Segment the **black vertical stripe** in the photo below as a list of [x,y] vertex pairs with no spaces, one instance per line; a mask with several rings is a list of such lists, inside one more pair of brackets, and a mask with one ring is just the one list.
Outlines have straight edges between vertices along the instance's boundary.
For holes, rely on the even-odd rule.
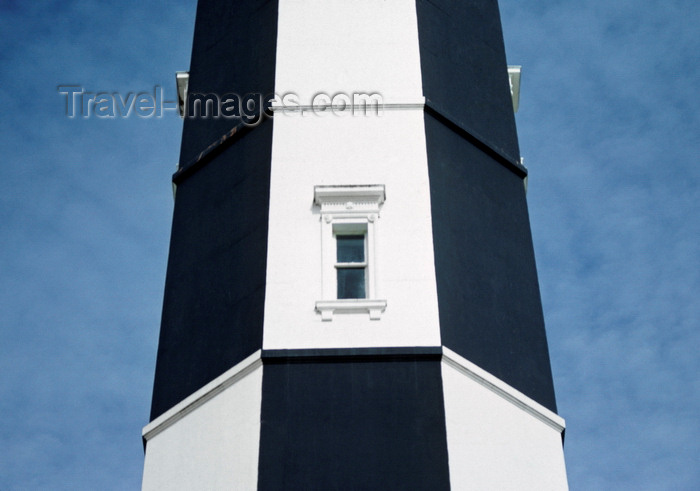
[[[271,152],[273,121],[265,120],[260,124],[238,134],[219,149],[209,153],[207,161],[190,172],[180,172],[178,179],[151,412],[152,420],[261,347],[262,339],[267,251]],[[225,2],[214,0],[199,0],[190,73],[190,92],[269,94],[273,92],[276,56],[277,2],[264,0],[241,2]],[[190,119],[185,118],[180,161],[182,165],[195,163],[198,155],[229,132],[239,121],[224,118]]]
[[423,89],[428,105],[513,163],[519,163],[519,151],[508,78],[503,37],[497,0],[416,0]]
[[260,491],[289,490],[445,490],[450,489],[443,395],[439,360],[413,359],[413,360],[390,358],[338,359],[265,361],[263,376],[262,415],[258,487]]
[[[199,0],[198,5],[190,69],[189,94],[216,94],[221,97],[229,93],[237,94],[242,98],[247,94],[268,95],[274,93],[278,13],[278,2],[269,0],[226,1],[217,0]],[[215,118],[185,118],[180,159],[181,166],[191,162],[199,153],[229,131],[239,119]]]
[[512,169],[502,165],[432,116],[426,113],[425,117],[435,261],[442,344],[446,346],[550,409],[556,411],[552,378],[523,181]]

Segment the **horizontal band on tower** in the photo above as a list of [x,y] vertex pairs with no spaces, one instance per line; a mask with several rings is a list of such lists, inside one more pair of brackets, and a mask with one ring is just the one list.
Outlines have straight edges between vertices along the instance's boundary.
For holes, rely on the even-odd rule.
[[[528,171],[526,167],[519,163],[514,162],[473,134],[451,118],[435,108],[422,97],[414,101],[383,103],[377,106],[371,104],[361,105],[357,109],[361,111],[384,110],[423,110],[429,115],[433,117],[503,165],[513,171],[521,178],[527,177]],[[239,121],[228,132],[202,150],[196,157],[185,163],[178,166],[178,170],[172,175],[172,182],[177,185],[194,173],[223,151],[250,131],[252,127]],[[299,114],[307,112],[315,113],[325,108],[331,111],[341,111],[346,109],[342,106],[334,105],[325,106],[321,105],[287,106],[280,104],[274,104],[270,107],[273,113],[292,114]]]
[[318,363],[336,362],[340,363],[369,361],[378,362],[388,362],[402,360],[441,361],[480,384],[485,388],[541,421],[560,433],[565,431],[565,420],[559,416],[494,376],[444,346],[416,347],[335,348],[327,349],[277,349],[257,351],[167,411],[144,427],[142,433],[143,438],[146,442],[243,378],[263,364]]
[[442,355],[442,348],[438,346],[431,346],[427,347],[346,348],[302,349],[285,349],[263,350],[262,354],[263,364],[274,363],[339,362],[372,361],[389,361],[413,359],[439,360]]
[[142,440],[147,441],[166,429],[216,396],[249,374],[262,365],[260,354],[262,350],[258,350],[239,363],[186,398],[156,418],[142,429]]
[[347,104],[321,104],[299,105],[286,105],[283,103],[277,103],[273,102],[270,107],[273,112],[291,113],[308,112],[318,113],[327,110],[331,111],[362,110],[368,111],[377,109],[381,111],[384,110],[421,110],[427,105],[424,96],[413,100],[386,102],[371,102],[365,101],[357,103],[351,102]]
[[519,177],[524,178],[528,176],[528,170],[524,165],[508,158],[505,154],[486,142],[485,139],[466,128],[464,124],[459,122],[455,119],[443,111],[439,110],[427,100],[425,107],[425,113],[434,118],[443,125],[451,130],[502,165],[514,172]]
[[470,378],[500,397],[513,404],[546,424],[560,433],[563,433],[565,429],[565,420],[554,412],[546,408],[521,392],[454,352],[448,348],[443,346],[442,351],[443,355],[442,359],[444,363]]

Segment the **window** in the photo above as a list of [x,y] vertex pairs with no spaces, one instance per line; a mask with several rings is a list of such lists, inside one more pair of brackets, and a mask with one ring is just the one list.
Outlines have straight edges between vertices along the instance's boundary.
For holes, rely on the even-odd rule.
[[366,298],[366,270],[367,266],[366,257],[366,234],[345,234],[336,232],[335,235],[337,250],[337,261],[335,265],[337,280],[337,299]]
[[376,276],[375,241],[377,224],[380,208],[385,198],[384,185],[365,185],[361,186],[315,186],[314,203],[320,207],[322,243],[322,264],[323,272],[322,283],[323,299],[316,302],[316,311],[320,313],[323,321],[332,321],[334,313],[369,313],[370,320],[378,320],[386,307],[386,301],[377,299]]

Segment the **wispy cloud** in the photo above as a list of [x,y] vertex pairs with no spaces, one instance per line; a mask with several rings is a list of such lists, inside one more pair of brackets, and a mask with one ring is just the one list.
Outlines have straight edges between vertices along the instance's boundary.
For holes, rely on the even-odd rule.
[[647,2],[642,9],[638,2],[569,1],[528,3],[501,1],[510,63],[524,64],[519,125],[521,148],[531,171],[529,201],[559,406],[569,425],[565,450],[572,489],[694,489],[700,482],[698,465],[700,427],[695,416],[700,405],[698,349],[700,345],[698,290],[700,286],[700,222],[696,212],[700,173],[695,162],[700,145],[699,116],[690,103],[700,74],[693,59],[700,46],[696,28],[700,12],[692,2]]
[[[700,10],[692,0],[647,1],[551,0],[532,2],[500,0],[509,62],[524,65],[518,127],[523,155],[530,170],[529,203],[560,413],[568,420],[566,450],[571,489],[696,489],[700,483],[700,428],[696,420],[700,396],[699,261],[700,220],[697,212],[699,191],[700,115],[694,104],[697,95]],[[116,5],[88,0],[33,2],[4,1],[0,5],[0,85],[4,93],[0,127],[0,221],[0,286],[0,403],[1,489],[133,489],[139,486],[143,456],[139,432],[148,417],[172,200],[168,181],[178,157],[181,122],[175,117],[158,120],[66,120],[56,85],[79,82],[88,90],[141,91],[160,83],[170,91],[174,70],[187,69],[196,2],[123,1]]]
[[148,419],[172,202],[169,177],[178,158],[181,123],[176,116],[159,120],[67,120],[57,85],[76,82],[93,91],[142,91],[159,84],[174,94],[173,71],[188,68],[195,2],[162,3],[125,1],[116,6],[93,1],[3,3],[0,78],[5,103],[0,123],[3,164],[0,168],[0,248],[1,292],[0,377],[0,441],[4,457],[0,461],[0,489],[138,489],[143,459],[140,428]]

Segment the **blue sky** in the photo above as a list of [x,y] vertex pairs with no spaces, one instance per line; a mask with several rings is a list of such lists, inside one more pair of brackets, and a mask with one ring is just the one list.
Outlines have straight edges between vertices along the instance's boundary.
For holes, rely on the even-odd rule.
[[[520,111],[517,116],[521,150],[530,171],[528,199],[560,414],[567,419],[566,456],[571,489],[700,489],[700,325],[700,262],[698,198],[700,194],[700,114],[697,103],[700,4],[690,0],[563,0],[531,1],[501,0],[508,62],[523,65]],[[163,86],[167,96],[174,97],[174,71],[188,68],[196,1],[123,1],[109,4],[90,0],[25,2],[0,0],[0,85],[4,107],[0,114],[0,370],[0,490],[138,489],[144,457],[139,432],[148,419],[172,209],[170,178],[179,154],[181,123],[173,112],[160,119],[68,119],[57,84],[77,84],[89,91],[140,92]]]

